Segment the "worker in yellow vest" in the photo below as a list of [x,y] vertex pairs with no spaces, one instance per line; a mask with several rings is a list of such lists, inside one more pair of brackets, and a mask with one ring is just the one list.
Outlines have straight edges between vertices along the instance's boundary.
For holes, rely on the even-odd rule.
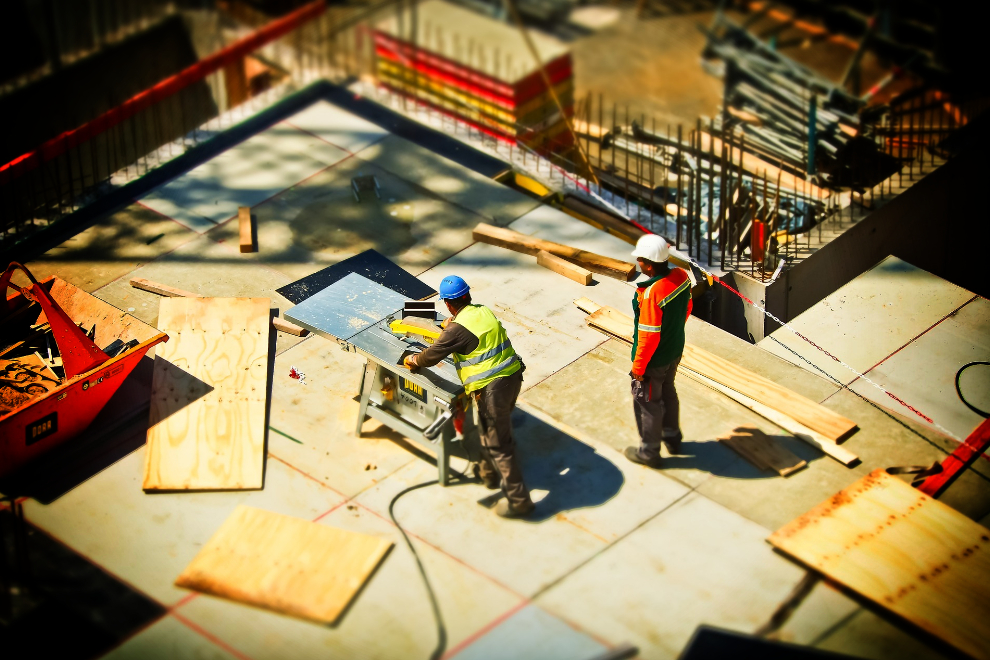
[[453,355],[455,366],[466,392],[473,395],[477,401],[480,421],[483,459],[480,464],[479,476],[490,489],[501,486],[506,498],[497,504],[495,511],[500,517],[519,518],[528,516],[535,508],[524,482],[516,455],[511,422],[511,415],[520,392],[525,365],[515,352],[501,323],[487,307],[472,303],[468,285],[461,277],[447,276],[440,284],[439,293],[451,316],[445,323],[440,336],[423,352],[406,358],[405,364],[412,370],[434,366],[449,355]]

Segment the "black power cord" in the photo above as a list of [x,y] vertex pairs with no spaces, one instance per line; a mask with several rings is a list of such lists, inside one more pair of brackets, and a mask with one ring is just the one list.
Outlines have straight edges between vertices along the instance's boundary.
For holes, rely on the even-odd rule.
[[955,387],[960,400],[972,411],[984,418],[990,418],[990,413],[981,410],[970,404],[964,397],[960,387],[960,379],[963,372],[970,367],[977,365],[986,365],[990,366],[990,361],[974,361],[966,364],[958,370],[955,379]]
[[[437,645],[430,656],[430,660],[438,660],[443,656],[447,642],[447,635],[438,601],[420,558],[409,537],[395,516],[394,507],[400,498],[413,491],[438,484],[439,480],[431,480],[406,488],[394,496],[389,505],[388,511],[392,521],[399,530],[403,537],[407,546],[412,553],[426,588],[437,625]],[[458,482],[467,483],[477,483],[479,480],[473,480],[454,470],[450,470],[458,477]]]

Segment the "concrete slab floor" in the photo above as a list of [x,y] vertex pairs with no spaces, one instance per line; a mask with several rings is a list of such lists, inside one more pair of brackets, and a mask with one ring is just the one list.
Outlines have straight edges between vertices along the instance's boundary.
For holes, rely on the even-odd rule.
[[[958,370],[971,361],[986,361],[990,355],[990,302],[976,296],[898,352],[888,357],[865,374],[873,381],[903,398],[959,438],[964,439],[983,421],[982,417],[967,407],[959,397],[955,384]],[[990,410],[990,367],[981,365],[963,372],[960,387],[970,404],[982,410]],[[868,382],[858,380],[851,385],[854,391],[896,412],[902,407]],[[929,423],[919,417],[916,421],[931,427]]]
[[387,130],[366,120],[329,103],[321,100],[289,118],[285,120],[287,124],[317,137],[352,154],[391,134]]
[[[790,322],[792,327],[814,341],[861,373],[868,370],[945,318],[973,298],[973,294],[895,257],[888,258],[831,294]],[[785,328],[779,328],[759,343],[760,348],[802,367],[802,362],[780,344],[785,345],[837,380],[848,384],[856,377],[854,373],[814,348]],[[897,319],[895,323],[877,324],[878,314]]]
[[198,630],[198,626],[190,627],[188,620],[184,617],[168,614],[102,657],[108,660],[173,660],[180,657],[202,660],[233,660],[239,656],[227,650],[205,636]]
[[[244,260],[264,263],[295,281],[325,267],[368,249],[374,249],[416,275],[472,244],[471,231],[482,218],[467,210],[447,202],[412,180],[398,176],[355,156],[321,172],[252,209],[256,221],[258,251],[241,255]],[[354,199],[350,181],[356,176],[375,176],[381,188],[381,199],[366,191],[360,203]],[[239,244],[239,225],[236,217],[209,232],[210,238],[234,246]]]
[[537,604],[584,627],[587,631],[613,643],[628,641],[639,647],[641,659],[676,658],[698,625],[702,623],[748,632],[764,623],[803,575],[804,570],[774,552],[765,541],[768,530],[693,492],[680,500],[573,572],[566,580],[555,585],[534,599]]
[[[313,478],[347,497],[352,497],[417,458],[408,449],[404,438],[373,420],[366,421],[361,439],[355,436],[359,405],[357,397],[366,360],[356,354],[342,351],[337,344],[316,336],[312,336],[278,356],[275,361],[268,450],[269,455],[295,466]],[[307,375],[305,384],[288,376],[292,366]]]
[[[493,494],[480,484],[463,484],[445,488],[429,488],[407,495],[397,513],[406,530],[433,546],[470,565],[521,596],[527,597],[562,577],[606,546],[604,539],[554,515],[537,523],[499,519],[487,508],[477,503]],[[531,489],[547,490],[558,502],[539,505],[538,515],[542,518],[548,512],[600,505],[615,495],[622,485],[621,474],[612,464],[591,451],[574,447],[572,451],[584,453],[582,471],[597,470],[606,475],[604,479],[581,482],[589,487],[582,492],[561,488],[559,494],[557,483],[574,480],[562,475],[529,483]],[[436,478],[436,467],[423,461],[414,461],[357,497],[354,502],[386,516],[390,500],[403,489]],[[531,434],[527,441],[528,448],[535,444],[535,436]],[[547,426],[553,442],[556,431]],[[520,445],[520,454],[525,462],[526,452]],[[573,499],[561,501],[564,492]]]
[[197,237],[196,233],[148,208],[133,204],[107,217],[26,264],[34,276],[40,280],[53,274],[88,292],[93,292],[141,266]]
[[350,155],[345,151],[319,138],[283,122],[253,136],[143,197],[142,204],[198,232],[203,232],[236,215],[239,206],[253,206]]

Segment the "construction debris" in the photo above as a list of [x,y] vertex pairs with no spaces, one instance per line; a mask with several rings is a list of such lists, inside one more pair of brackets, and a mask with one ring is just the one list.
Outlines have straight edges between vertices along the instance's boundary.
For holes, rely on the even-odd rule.
[[240,206],[238,211],[240,253],[247,253],[256,252],[257,248],[255,238],[255,234],[250,207],[244,206]]

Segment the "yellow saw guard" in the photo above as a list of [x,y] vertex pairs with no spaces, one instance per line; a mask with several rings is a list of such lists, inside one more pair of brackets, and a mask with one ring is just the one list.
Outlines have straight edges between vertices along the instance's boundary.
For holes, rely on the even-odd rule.
[[395,335],[418,335],[423,337],[426,343],[431,344],[440,336],[440,329],[434,324],[426,320],[415,317],[408,317],[408,318],[395,320],[390,323],[389,328]]

